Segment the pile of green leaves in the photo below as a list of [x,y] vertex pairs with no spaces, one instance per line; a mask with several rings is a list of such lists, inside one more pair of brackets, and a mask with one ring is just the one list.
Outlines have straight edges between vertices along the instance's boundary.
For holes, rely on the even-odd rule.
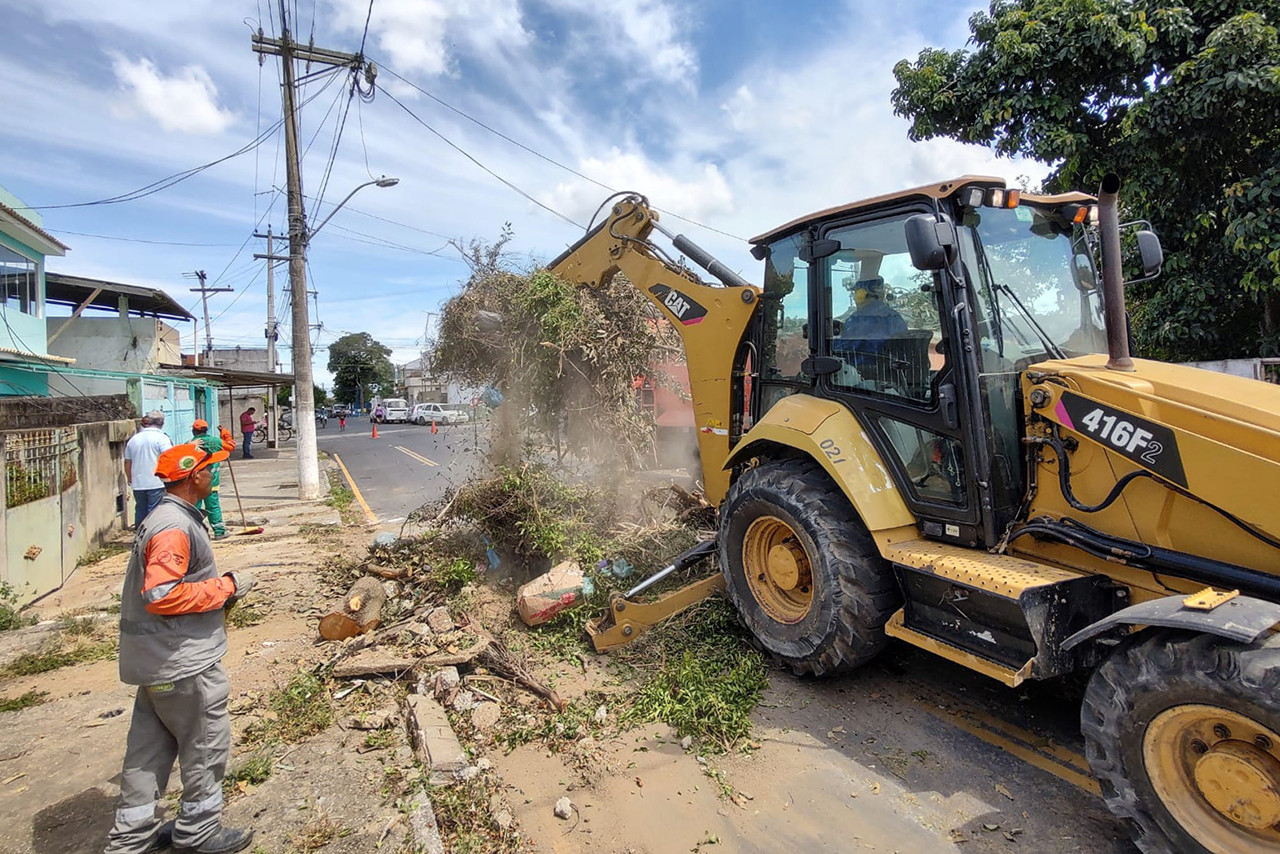
[[1107,171],[1120,173],[1125,219],[1148,218],[1161,236],[1167,259],[1163,276],[1130,289],[1130,304],[1139,354],[1175,361],[1275,354],[1280,350],[1280,121],[1280,4],[1270,0],[997,0],[970,18],[971,49],[924,49],[915,61],[901,60],[893,70],[899,84],[892,96],[895,112],[910,119],[912,140],[946,137],[993,147],[1001,154],[1034,158],[1054,166],[1045,185],[1047,190],[1093,190]]
[[637,722],[661,721],[671,726],[680,736],[691,735],[710,746],[727,751],[751,733],[751,713],[756,707],[767,684],[767,663],[740,625],[730,604],[722,597],[713,597],[681,614],[636,643],[615,653],[623,664],[634,668],[641,682],[624,717]]
[[[667,359],[681,352],[677,335],[642,293],[620,276],[601,288],[576,286],[543,269],[516,271],[503,258],[502,247],[510,237],[509,230],[492,246],[474,242],[466,256],[473,269],[461,292],[444,305],[433,366],[437,372],[470,386],[497,388],[506,398],[497,415],[526,438],[537,435],[549,439],[560,449],[631,466],[652,448],[651,422],[638,411],[632,380],[646,372],[656,349]],[[507,454],[506,461],[518,461],[520,455]]]
[[523,562],[540,565],[569,555],[588,567],[604,557],[602,539],[617,517],[611,501],[597,488],[584,484],[571,485],[562,481],[544,464],[527,463],[517,468],[500,467],[495,477],[473,480],[458,488],[451,509],[452,517],[476,527],[501,551],[514,555]]

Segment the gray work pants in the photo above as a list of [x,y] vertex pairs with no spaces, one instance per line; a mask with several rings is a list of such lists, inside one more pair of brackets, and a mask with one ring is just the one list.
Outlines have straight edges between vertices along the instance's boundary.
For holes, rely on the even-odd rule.
[[128,736],[121,783],[121,798],[105,854],[141,854],[148,849],[160,829],[155,810],[166,789],[175,759],[179,760],[183,791],[173,835],[174,846],[197,848],[220,829],[223,802],[222,785],[230,750],[230,724],[228,710],[229,680],[220,662],[196,675],[172,683],[138,688]]

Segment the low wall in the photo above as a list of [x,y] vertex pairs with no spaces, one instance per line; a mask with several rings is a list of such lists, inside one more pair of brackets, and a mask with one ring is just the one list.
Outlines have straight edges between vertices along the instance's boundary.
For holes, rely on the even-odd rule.
[[0,398],[0,431],[69,426],[77,424],[137,418],[137,413],[125,394],[64,397],[36,397]]

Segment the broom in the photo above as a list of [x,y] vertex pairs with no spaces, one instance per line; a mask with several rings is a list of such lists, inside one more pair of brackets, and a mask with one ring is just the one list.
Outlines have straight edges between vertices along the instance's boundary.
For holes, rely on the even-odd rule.
[[247,522],[233,468],[230,459],[223,461],[231,475],[233,486],[236,492],[237,503],[242,521],[242,530],[236,533],[237,536],[246,535],[254,535],[264,533],[264,528],[260,526],[249,528]]

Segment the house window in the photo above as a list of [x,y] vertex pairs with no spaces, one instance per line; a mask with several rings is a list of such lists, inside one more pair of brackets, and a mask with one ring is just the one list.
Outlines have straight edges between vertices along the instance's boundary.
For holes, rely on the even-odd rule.
[[40,310],[38,287],[38,267],[36,262],[4,246],[0,246],[0,301],[6,308],[20,311],[29,315],[39,316]]

